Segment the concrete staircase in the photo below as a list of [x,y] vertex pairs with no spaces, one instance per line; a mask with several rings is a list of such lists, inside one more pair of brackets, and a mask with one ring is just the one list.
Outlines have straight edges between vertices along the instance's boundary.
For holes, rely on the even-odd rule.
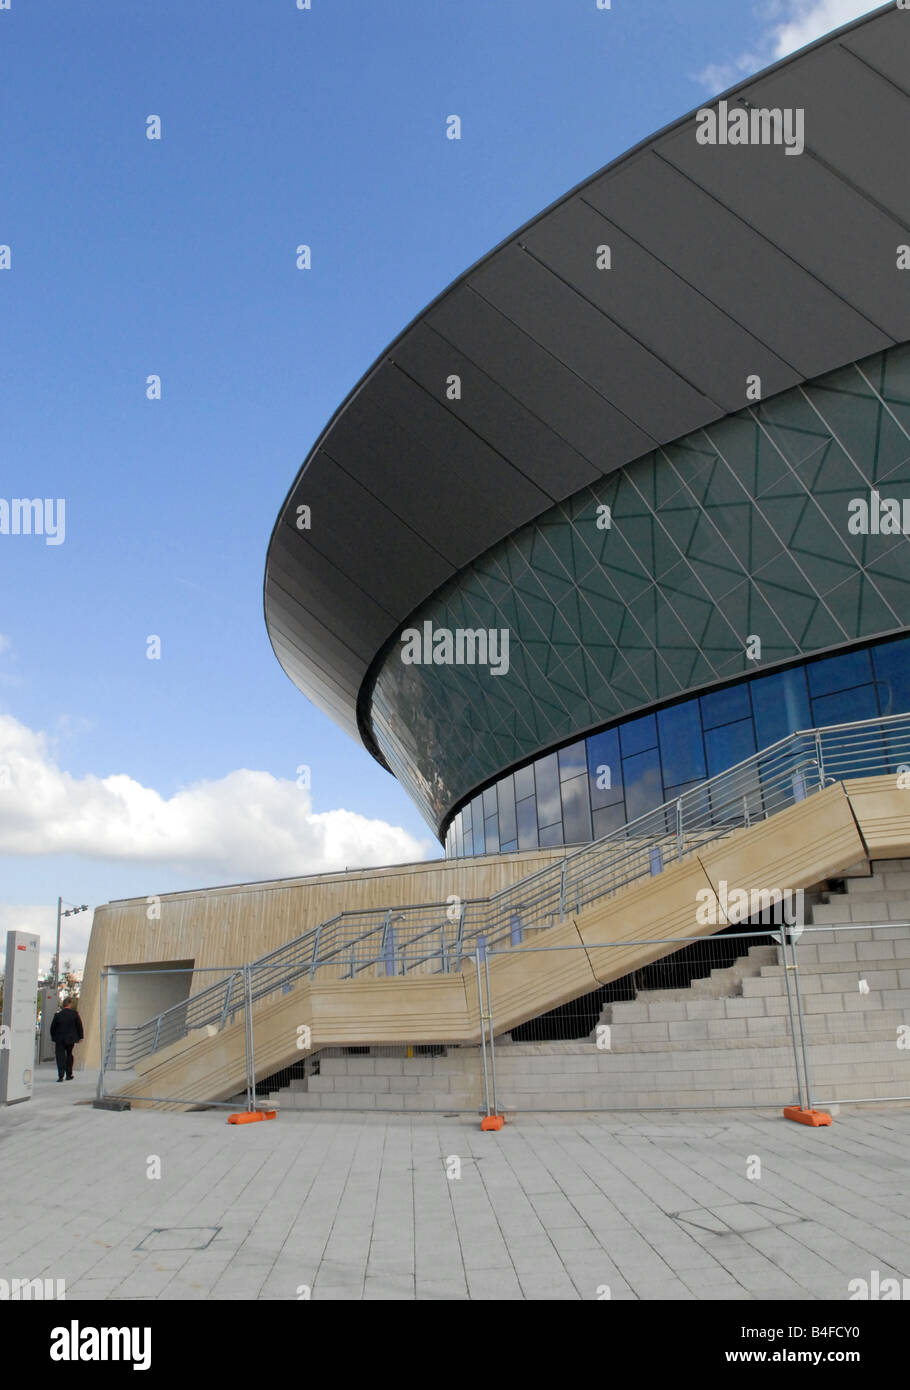
[[[582,905],[565,902],[563,916],[535,913],[553,921],[533,941],[552,949],[535,951],[528,941],[505,949],[489,961],[496,1025],[503,1033],[667,957],[668,942],[710,937],[727,924],[725,884],[746,892],[810,890],[852,872],[868,860],[910,857],[910,799],[890,775],[837,781],[758,822],[725,832],[674,860],[668,843],[668,860],[642,850],[641,871],[612,889],[610,853],[600,846],[601,892],[585,897]],[[301,1028],[309,1028],[310,1052],[329,1058],[328,1049],[444,1045],[448,1056],[469,1056],[482,1037],[475,967],[465,958],[459,971],[386,976],[380,961],[349,979],[335,960],[299,971],[288,987],[267,992],[252,1005],[256,1077],[265,1079],[301,1061]],[[624,1053],[620,1045],[604,1055],[593,1053],[593,1044],[572,1045],[593,1064],[593,1084],[578,1089],[603,1105],[622,1090],[642,1102],[652,1093],[660,1103],[733,1103],[751,1094],[764,1104],[782,1090],[788,1038],[781,1015],[779,1059],[770,1046],[758,1060],[755,1047],[741,1048],[741,1065],[750,1076],[730,1075],[728,1057],[713,1076],[708,1054],[694,1055],[706,1018],[680,1018],[663,1043],[668,1052],[665,1075],[656,1074],[648,1058]],[[242,1014],[194,1029],[173,1042],[138,1056],[133,1074],[120,1072],[107,1079],[111,1093],[129,1095],[133,1108],[181,1109],[235,1097],[247,1077],[247,1018]],[[544,1093],[517,1049],[500,1063],[504,1103]],[[445,1077],[449,1095],[472,1095],[478,1066]],[[634,1063],[652,1075],[631,1085],[620,1074]],[[563,1083],[548,1094],[563,1100],[570,1087]],[[716,1000],[698,999],[688,1007],[710,1007]],[[727,1036],[715,1040],[728,1049],[732,1040]]]
[[[590,1039],[573,1042],[512,1043],[506,1034],[496,1044],[498,1104],[507,1111],[667,1106],[784,1105],[798,1098],[783,954],[778,945],[762,945],[683,988],[640,991],[634,1000],[607,1003],[598,1022],[609,1027],[609,1049],[598,1047],[596,1027]],[[811,922],[798,942],[799,984],[813,1099],[827,1103],[910,1095],[910,1050],[897,1047],[899,1027],[910,1024],[910,927],[898,925],[910,919],[910,859],[873,863],[870,875],[845,879],[843,892],[825,891],[810,907]],[[478,1047],[450,1047],[437,1057],[407,1056],[407,1049],[371,1049],[370,1056],[321,1055],[317,1073],[293,1082],[269,1100],[279,1108],[474,1111],[483,1105],[482,1058]],[[874,930],[858,923],[881,922]]]

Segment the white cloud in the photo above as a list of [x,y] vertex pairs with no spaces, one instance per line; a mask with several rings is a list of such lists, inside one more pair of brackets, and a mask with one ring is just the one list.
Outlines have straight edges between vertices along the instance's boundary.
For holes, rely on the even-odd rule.
[[789,5],[790,15],[784,22],[773,26],[773,58],[781,59],[830,32],[880,7],[879,0],[871,4],[866,0],[792,0]]
[[237,881],[425,859],[432,842],[419,840],[401,828],[342,809],[314,813],[309,791],[263,771],[237,770],[218,780],[195,783],[167,798],[127,775],[75,777],[57,766],[49,739],[9,716],[0,715],[0,855],[80,855],[91,859],[164,865],[183,874],[199,875],[200,881]]
[[765,25],[754,51],[743,53],[735,58],[708,65],[695,75],[695,80],[712,94],[723,90],[847,23],[880,8],[878,1],[870,4],[868,0],[776,0],[765,7]]

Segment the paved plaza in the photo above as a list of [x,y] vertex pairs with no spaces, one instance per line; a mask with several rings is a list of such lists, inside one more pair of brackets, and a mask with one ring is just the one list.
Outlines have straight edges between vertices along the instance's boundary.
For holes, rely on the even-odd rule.
[[0,1278],[64,1279],[68,1299],[737,1299],[847,1299],[851,1279],[910,1275],[910,1107],[845,1108],[829,1129],[811,1130],[764,1111],[614,1113],[519,1116],[500,1133],[483,1133],[472,1116],[285,1113],[268,1123],[229,1127],[225,1111],[105,1113],[91,1108],[95,1077],[88,1073],[57,1086],[53,1067],[40,1069],[32,1101],[0,1112]]

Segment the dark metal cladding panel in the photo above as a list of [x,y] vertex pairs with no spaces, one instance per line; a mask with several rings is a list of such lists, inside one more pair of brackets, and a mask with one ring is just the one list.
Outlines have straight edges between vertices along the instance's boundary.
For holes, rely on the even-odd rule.
[[514,527],[516,517],[529,521],[550,505],[550,498],[466,426],[445,399],[445,378],[441,378],[433,396],[396,368],[389,368],[368,384],[358,398],[359,416],[371,416],[377,421],[373,435],[385,436],[386,448],[374,452],[347,436],[348,450],[338,460],[372,491],[381,497],[455,567],[464,565]]
[[[695,121],[661,145],[660,154],[715,196],[868,319],[884,335],[878,346],[907,338],[910,325],[910,306],[896,267],[896,249],[906,238],[906,231],[807,151],[803,155],[788,157],[780,147],[764,145],[698,145]],[[752,94],[758,103],[760,91]]]
[[[724,408],[701,393],[517,245],[502,252],[493,263],[471,278],[479,293],[580,378],[621,411],[624,416],[663,443],[715,418]],[[682,419],[686,422],[682,431],[677,427]]]
[[596,181],[585,190],[583,198],[609,216],[628,236],[698,289],[699,293],[749,330],[783,361],[790,363],[804,379],[842,365],[845,342],[856,346],[856,357],[866,356],[888,345],[888,337],[774,244],[657,153],[648,152]]
[[448,402],[449,408],[476,435],[504,457],[510,457],[518,471],[542,492],[551,503],[567,498],[600,476],[599,470],[556,434],[472,361],[426,324],[419,324],[392,352],[397,367],[428,391],[437,391],[439,382],[453,374],[461,378],[461,399]]
[[276,629],[288,638],[292,637],[299,643],[304,637],[314,645],[314,664],[327,675],[336,674],[339,687],[348,691],[355,682],[362,662],[341,637],[309,611],[307,607],[273,581],[270,586],[272,607]]
[[379,606],[372,596],[353,584],[345,572],[318,551],[309,552],[305,537],[286,526],[280,529],[269,555],[268,581],[292,594],[318,618],[331,628],[337,619],[339,604],[343,604],[346,615],[344,633],[347,643],[360,657],[370,660],[374,653],[377,634],[388,630],[395,618]]
[[[804,110],[806,148],[866,196],[874,200],[898,220],[910,222],[910,144],[905,137],[910,126],[910,98],[842,45],[834,43],[803,59],[796,70],[784,70],[754,84],[747,91],[748,99],[763,107],[798,107]],[[857,109],[876,114],[873,139],[866,121],[856,120]],[[798,163],[806,156],[789,156],[787,163]]]
[[[355,723],[356,690],[352,698],[351,690],[355,668],[346,664],[348,654],[337,645],[332,645],[330,633],[306,614],[289,615],[285,608],[275,608],[272,623],[272,634],[275,641],[281,641],[295,653],[295,671],[289,673],[307,696],[315,701],[329,700],[332,706],[333,717],[337,718],[342,712],[348,724]],[[307,654],[305,661],[301,653]]]
[[394,348],[393,357],[398,367],[427,390],[437,391],[439,382],[452,374],[460,376],[462,390],[461,399],[446,404],[477,436],[504,457],[511,457],[516,469],[548,498],[550,504],[573,494],[600,476],[599,470],[546,425],[530,410],[503,389],[500,384],[426,324],[420,323]]
[[[777,393],[798,383],[800,375],[665,264],[655,258],[580,197],[557,209],[524,238],[529,251],[572,287],[703,394],[717,400],[729,413],[743,407],[747,376],[760,372],[766,394]],[[597,247],[609,247],[611,269],[598,269]],[[709,340],[714,346],[710,358],[698,352],[698,345]]]
[[[351,580],[366,593],[381,593],[383,607],[405,615],[452,574],[452,567],[418,534],[407,525],[322,450],[315,468],[308,470],[299,491],[300,498],[312,507],[311,547],[342,567]],[[343,611],[339,606],[339,619],[343,619]]]
[[903,92],[910,95],[910,26],[907,22],[908,13],[895,10],[882,16],[873,24],[867,24],[844,36],[841,41],[842,45],[853,54],[859,57]]
[[429,314],[427,322],[469,357],[482,363],[487,371],[545,423],[605,474],[654,446],[656,440],[625,417],[591,387],[472,290],[463,286],[453,292]]

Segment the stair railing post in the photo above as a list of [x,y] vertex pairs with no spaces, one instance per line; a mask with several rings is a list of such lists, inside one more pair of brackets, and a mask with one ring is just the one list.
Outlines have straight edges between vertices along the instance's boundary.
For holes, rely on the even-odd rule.
[[311,980],[314,976],[317,964],[322,931],[322,924],[320,923],[316,930],[309,972]]
[[559,894],[559,918],[560,922],[564,921],[566,913],[566,896],[567,874],[567,859],[564,857],[561,863],[560,883]]
[[466,906],[464,901],[461,901],[459,909],[458,926],[456,935],[455,950],[455,972],[460,970],[462,961]]
[[682,860],[684,851],[683,828],[683,812],[682,799],[680,796],[676,803],[676,824],[677,856],[678,860]]
[[825,783],[824,763],[821,736],[817,729],[815,732],[815,749],[819,780],[819,788],[823,790]]

